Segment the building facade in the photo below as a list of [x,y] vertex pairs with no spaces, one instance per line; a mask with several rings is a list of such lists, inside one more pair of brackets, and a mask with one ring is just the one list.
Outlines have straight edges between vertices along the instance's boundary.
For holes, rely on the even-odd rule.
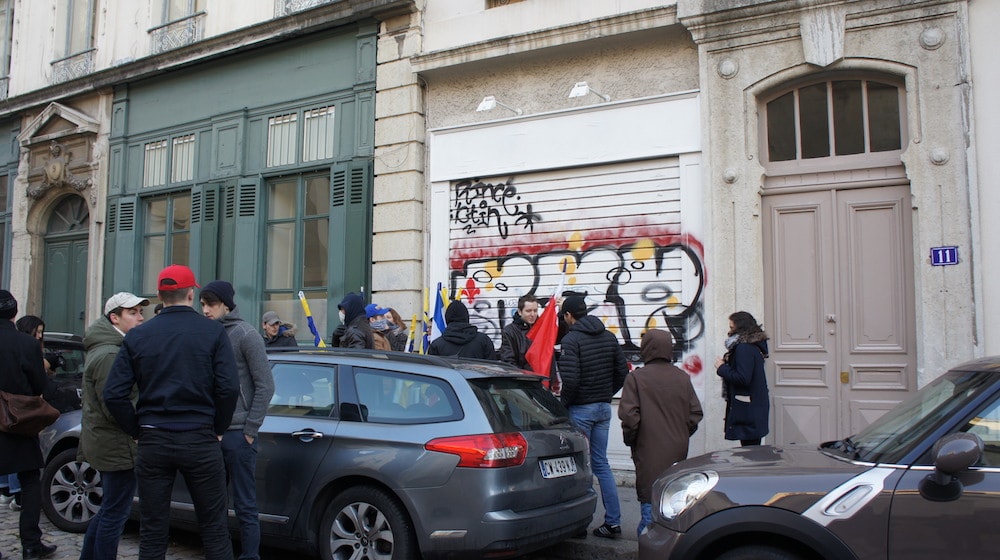
[[[0,279],[54,330],[81,331],[109,294],[123,289],[154,297],[156,272],[170,262],[190,264],[200,279],[231,278],[247,320],[269,309],[304,324],[298,293],[306,296],[324,339],[336,324],[336,304],[346,291],[357,291],[412,318],[439,284],[468,305],[474,323],[497,340],[522,294],[547,298],[559,287],[582,294],[633,357],[646,328],[667,328],[707,412],[691,452],[723,447],[721,387],[713,371],[733,311],[753,312],[772,336],[768,373],[773,408],[770,442],[816,442],[853,433],[953,363],[1000,351],[1000,298],[989,283],[1000,263],[994,212],[1000,208],[995,168],[997,74],[990,33],[1000,19],[987,0],[621,0],[612,3],[571,0],[211,0],[128,2],[124,0],[10,1],[0,2],[3,21],[0,133]],[[620,440],[611,451],[616,467],[631,466]]]

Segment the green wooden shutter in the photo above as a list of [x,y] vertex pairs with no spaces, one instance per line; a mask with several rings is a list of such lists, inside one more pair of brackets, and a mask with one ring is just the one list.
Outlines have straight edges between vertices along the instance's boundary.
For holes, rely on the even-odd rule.
[[329,293],[332,301],[337,301],[347,292],[357,291],[363,286],[367,294],[371,292],[371,214],[372,166],[370,160],[334,165],[331,169],[331,184]]
[[217,251],[221,206],[219,185],[215,184],[197,185],[192,188],[191,217],[191,230],[190,261],[197,279],[217,278]]
[[105,282],[110,281],[110,286],[105,286],[105,294],[109,295],[119,291],[130,291],[134,293],[141,293],[141,260],[137,260],[138,253],[137,246],[137,211],[139,207],[139,197],[132,195],[108,201],[108,209],[105,264],[106,262]]
[[[233,273],[231,281],[239,298],[246,317],[252,318],[250,311],[259,308],[259,295],[257,288],[263,267],[260,256],[262,252],[260,230],[259,207],[261,200],[262,182],[261,178],[241,179],[234,190],[231,209],[234,215],[233,256]],[[230,211],[230,200],[226,199],[226,213]]]

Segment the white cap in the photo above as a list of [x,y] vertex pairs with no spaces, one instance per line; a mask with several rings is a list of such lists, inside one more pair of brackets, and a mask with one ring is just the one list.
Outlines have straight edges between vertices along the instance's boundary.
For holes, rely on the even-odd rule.
[[104,315],[107,315],[117,308],[127,309],[139,306],[146,306],[150,303],[148,299],[142,298],[128,292],[119,292],[110,297],[106,302],[104,308]]

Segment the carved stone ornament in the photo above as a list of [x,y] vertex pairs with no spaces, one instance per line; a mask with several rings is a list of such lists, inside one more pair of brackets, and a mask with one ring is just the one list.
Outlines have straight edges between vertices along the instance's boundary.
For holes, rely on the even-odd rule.
[[44,166],[44,177],[42,182],[35,185],[29,185],[27,189],[27,196],[36,200],[41,198],[49,189],[64,186],[69,186],[81,193],[91,185],[91,179],[81,179],[73,175],[68,169],[69,163],[72,158],[72,152],[65,152],[63,146],[58,141],[53,141],[50,145],[50,154],[46,159]]
[[919,37],[919,42],[922,48],[929,50],[935,50],[943,45],[946,37],[944,31],[939,27],[933,26],[927,28],[922,31]]

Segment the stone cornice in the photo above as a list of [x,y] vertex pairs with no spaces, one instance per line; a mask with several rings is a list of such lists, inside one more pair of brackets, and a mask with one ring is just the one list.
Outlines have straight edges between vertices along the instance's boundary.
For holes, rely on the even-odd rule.
[[801,13],[806,10],[828,7],[843,7],[848,20],[884,18],[892,19],[933,16],[954,10],[954,5],[967,0],[910,0],[904,3],[899,0],[729,0],[725,2],[708,2],[704,0],[679,0],[678,19],[689,31],[697,44],[706,44],[720,42],[740,42],[741,38],[756,36],[756,40],[779,39],[798,35]]
[[113,87],[120,84],[150,77],[209,60],[268,45],[369,18],[379,20],[415,11],[414,0],[341,0],[295,14],[270,20],[248,27],[202,40],[190,45],[159,54],[144,57],[131,62],[99,70],[76,79],[35,90],[0,101],[0,119],[20,112],[78,95]]
[[503,56],[581,42],[598,38],[676,25],[678,23],[676,5],[615,15],[617,16],[565,26],[550,28],[523,34],[501,37],[448,49],[426,53],[410,58],[414,72],[423,73]]

